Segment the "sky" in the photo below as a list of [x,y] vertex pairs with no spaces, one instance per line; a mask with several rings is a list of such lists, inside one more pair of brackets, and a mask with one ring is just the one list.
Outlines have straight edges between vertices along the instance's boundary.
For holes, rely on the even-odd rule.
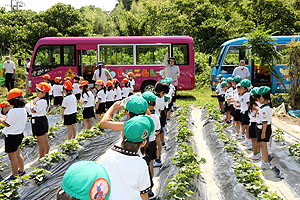
[[[106,11],[111,11],[115,6],[117,2],[117,0],[18,0],[25,3],[25,7],[20,9],[29,9],[33,10],[37,12],[46,10],[55,4],[58,3],[70,4],[76,8],[80,8],[80,7],[89,5],[93,5],[96,7],[101,8]],[[6,10],[10,10],[10,6],[11,0],[0,0],[0,7],[5,6],[7,5]],[[17,0],[13,0],[13,4],[15,4]]]

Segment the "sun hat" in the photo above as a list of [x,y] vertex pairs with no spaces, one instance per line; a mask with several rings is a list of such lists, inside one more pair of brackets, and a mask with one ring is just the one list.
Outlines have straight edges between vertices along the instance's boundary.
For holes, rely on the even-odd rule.
[[134,76],[134,73],[132,72],[128,72],[127,76]]
[[110,195],[111,189],[111,185],[109,176],[105,168],[100,164],[94,161],[80,161],[73,164],[68,168],[63,177],[62,185],[61,186],[64,191],[65,192],[75,198],[83,200],[99,199],[104,200],[108,200]]
[[80,84],[79,88],[80,87],[82,87],[88,84],[89,84],[89,82],[85,80],[83,80]]
[[101,66],[102,65],[103,67],[104,63],[101,61],[100,60],[97,64],[97,66]]
[[222,79],[221,77],[221,80],[222,82],[227,80],[226,79],[224,76]]
[[12,89],[8,92],[7,100],[10,100],[14,98],[20,97],[24,94],[23,93],[20,89],[16,88]]
[[51,78],[49,74],[45,74],[43,77],[43,79],[47,79],[50,80],[50,78]]
[[220,74],[218,75],[217,75],[216,79],[221,80],[222,79],[222,75]]
[[156,97],[154,93],[149,91],[147,91],[143,93],[142,96],[146,101],[151,102],[155,102],[156,101]]
[[104,81],[102,80],[97,80],[95,84],[98,85],[104,86]]
[[120,82],[117,80],[119,79],[113,78],[112,82],[113,80],[113,84],[117,83],[115,82]]
[[251,91],[252,96],[253,95],[256,95],[258,91],[259,88],[258,87],[254,87]]
[[61,77],[56,77],[54,80],[57,84],[60,80],[61,82]]
[[122,83],[128,83],[129,82],[127,78],[124,78],[122,81]]
[[73,89],[72,84],[68,79],[63,85],[63,88],[67,90],[72,90]]
[[258,95],[262,95],[266,94],[270,92],[271,88],[267,86],[263,86],[259,87],[259,88],[257,92]]
[[226,82],[224,80],[221,84],[221,88],[226,87]]
[[111,81],[107,81],[106,85],[107,87],[112,86],[113,86],[113,82]]
[[153,133],[155,126],[153,121],[150,116],[144,115],[139,115],[141,116],[136,116],[130,119],[125,123],[124,128],[124,135],[127,140],[134,143],[141,142],[145,140]]
[[231,85],[232,81],[232,77],[231,79],[230,77],[226,79],[226,82],[230,83]]
[[238,74],[238,76],[235,76],[233,79],[234,81],[238,83],[241,82],[241,78]]
[[0,107],[1,109],[10,105],[9,102],[5,101],[4,101],[0,103]]
[[166,79],[165,77],[165,81],[170,87],[170,85],[172,81],[172,79],[167,77]]
[[50,85],[48,83],[44,82],[39,82],[41,83],[36,84],[36,89],[38,89],[40,91],[45,92],[49,92],[51,89]]
[[135,114],[144,114],[146,111],[148,107],[148,102],[141,96],[135,95],[131,95],[133,96],[128,97],[126,104],[125,103],[124,108],[130,112],[134,113]]
[[250,87],[251,85],[251,81],[247,79],[245,79],[240,82],[241,86],[245,87],[246,88]]

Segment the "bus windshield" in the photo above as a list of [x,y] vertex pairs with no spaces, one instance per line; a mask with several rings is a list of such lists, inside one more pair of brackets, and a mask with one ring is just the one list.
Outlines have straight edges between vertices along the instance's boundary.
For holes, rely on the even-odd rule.
[[220,64],[222,57],[224,46],[221,46],[217,49],[216,54],[216,58],[214,62],[214,65],[212,66],[216,66],[218,69],[218,67]]

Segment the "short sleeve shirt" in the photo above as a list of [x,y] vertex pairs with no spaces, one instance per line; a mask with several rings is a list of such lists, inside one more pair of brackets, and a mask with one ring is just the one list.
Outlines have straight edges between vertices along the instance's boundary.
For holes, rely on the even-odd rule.
[[[49,107],[47,103],[47,100],[43,99],[38,100],[35,104],[34,103],[33,110],[36,112],[32,113],[32,117],[46,116]],[[49,104],[50,106],[50,103]]]
[[241,66],[237,67],[234,69],[234,70],[232,75],[235,76],[240,76],[242,80],[245,79],[247,79],[247,76],[250,76],[250,73],[248,68],[246,67],[245,66],[242,70],[240,67]]
[[11,108],[7,114],[6,115],[7,118],[6,118],[5,122],[8,127],[4,127],[2,131],[5,135],[15,135],[23,133],[27,119],[27,114],[25,108]]
[[114,96],[115,98],[115,94],[113,90],[109,90],[111,91],[107,91],[106,94],[106,101],[109,101],[110,102],[115,100]]
[[178,78],[178,76],[176,76],[180,74],[180,70],[178,66],[176,65],[172,65],[174,66],[167,65],[166,68],[166,75],[167,77],[172,79],[172,81],[176,81]]
[[82,97],[83,97],[81,101],[82,102],[86,102],[86,104],[84,104],[81,106],[86,108],[89,107],[93,107],[94,105],[94,96],[92,92],[91,91],[87,91],[89,92],[83,94]]
[[157,114],[160,118],[160,110],[164,110],[165,102],[164,101],[164,97],[160,98],[161,97],[156,97],[156,104],[154,108],[155,108],[156,115]]
[[[152,113],[154,114],[151,114],[151,117],[154,123],[155,127],[154,132],[160,130],[161,128],[160,119],[159,121],[159,117],[156,113]],[[150,141],[155,141],[155,135],[154,133],[149,137],[149,141],[152,142]]]
[[123,87],[122,90],[122,97],[126,97],[124,98],[128,97],[129,94],[131,90],[131,88],[127,87]]
[[79,83],[75,82],[77,83],[73,83],[73,94],[77,94],[81,92],[79,88]]
[[65,108],[64,113],[64,115],[69,115],[77,112],[77,101],[76,97],[72,94],[67,94],[65,98],[64,98],[62,103],[62,107]]
[[53,91],[53,96],[56,97],[62,96],[63,89],[62,85],[54,84],[52,88],[53,88],[52,93]]
[[228,98],[232,98],[233,96],[232,95],[233,89],[234,88],[230,87],[226,90],[225,95],[225,100],[226,102]]
[[241,97],[241,101],[240,103],[241,107],[241,111],[244,112],[248,111],[248,104],[250,101],[250,94],[251,93],[248,92],[244,93]]
[[269,125],[270,125],[272,121],[272,110],[268,104],[266,105],[262,105],[259,110],[259,114],[258,123],[268,122],[266,123]]
[[106,101],[106,94],[105,94],[103,89],[102,89],[97,93],[97,97],[96,101],[97,103],[99,99],[101,99],[100,103],[105,103]]
[[117,100],[121,100],[122,98],[122,91],[120,87],[118,87],[115,89],[116,99]]
[[225,93],[225,91],[221,88],[221,84],[219,82],[216,87],[217,92],[218,90],[218,95],[224,95]]
[[3,64],[3,67],[6,71],[6,73],[10,73],[13,74],[15,69],[15,65],[13,61],[9,61],[11,62],[9,64],[6,60]]

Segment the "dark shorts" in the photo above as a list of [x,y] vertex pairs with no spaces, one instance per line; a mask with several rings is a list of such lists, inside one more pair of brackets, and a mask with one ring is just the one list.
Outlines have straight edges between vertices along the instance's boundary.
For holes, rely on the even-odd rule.
[[22,142],[22,141],[24,137],[23,133],[15,135],[11,135],[5,136],[5,152],[7,153],[11,153],[16,152],[18,148]]
[[241,114],[241,119],[242,125],[249,125],[250,123],[250,119],[248,113],[248,112],[243,113],[245,114]]
[[167,111],[170,111],[171,110],[173,106],[173,102],[171,101],[168,105]]
[[106,108],[109,109],[114,103],[114,101],[107,101],[106,104]]
[[217,95],[218,102],[224,102],[225,100],[225,95]]
[[78,93],[76,94],[75,95],[76,99],[79,100],[80,100],[81,95],[82,94]]
[[252,138],[257,138],[256,130],[257,128],[257,123],[255,122],[251,122],[250,126],[249,127],[249,137]]
[[106,104],[104,103],[100,103],[97,110],[96,109],[96,114],[103,114],[105,111]]
[[157,151],[157,148],[156,141],[151,141],[148,145],[148,147],[146,149],[146,155],[150,158],[148,159],[153,160],[157,158],[157,153],[156,155]]
[[84,107],[83,110],[82,114],[83,112],[83,119],[88,119],[94,117],[95,117],[94,108],[93,106],[89,107]]
[[63,97],[61,96],[57,96],[59,97],[54,97],[54,106],[58,106],[62,105]]
[[230,112],[231,116],[233,116],[234,118],[236,110],[233,106],[232,104],[230,107]]
[[240,109],[237,109],[235,110],[234,121],[239,122],[241,122],[241,114]]
[[225,102],[224,107],[224,111],[226,112],[230,111],[229,108],[228,104],[229,103]]
[[261,139],[262,129],[258,129],[257,127],[257,142],[269,142],[270,138],[272,134],[272,130],[271,125],[267,125],[266,134],[266,135],[265,139]]
[[128,95],[128,96],[132,96],[133,94],[131,91]]
[[40,117],[32,117],[31,122],[33,136],[42,136],[46,134],[44,133],[48,133],[49,126],[48,121],[46,116],[42,116]]
[[77,118],[76,113],[72,113],[74,114],[64,115],[64,125],[73,125],[73,124],[77,123]]
[[166,114],[166,110],[162,110],[161,113],[160,121],[161,127],[162,130],[165,126],[166,124],[167,115]]

